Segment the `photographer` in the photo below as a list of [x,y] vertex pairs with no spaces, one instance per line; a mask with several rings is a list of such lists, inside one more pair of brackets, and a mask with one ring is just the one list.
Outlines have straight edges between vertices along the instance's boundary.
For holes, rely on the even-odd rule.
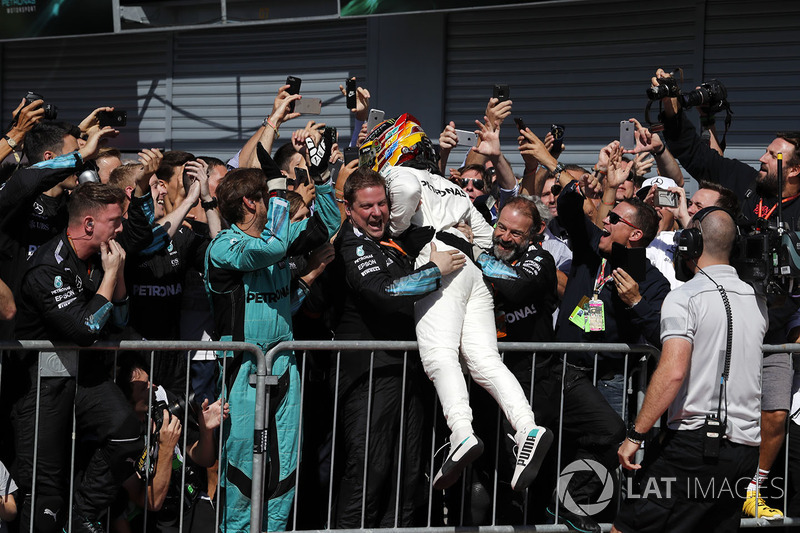
[[[738,160],[725,158],[701,139],[676,97],[662,98],[663,109],[664,137],[670,150],[692,177],[720,184],[733,190],[742,201],[741,210],[749,230],[755,224],[773,226],[778,215],[778,204],[780,200],[783,220],[790,230],[797,230],[800,219],[800,132],[778,133],[759,160],[761,164],[760,171]],[[778,517],[783,515],[779,510],[768,508],[758,496],[758,487],[763,485],[782,445],[791,396],[792,369],[789,353],[766,354],[763,361],[762,428],[759,467],[748,490],[748,499],[745,505],[745,513],[750,516]],[[769,330],[763,340],[764,344],[782,344],[786,342],[786,323],[798,307],[791,297],[782,301],[773,295],[769,302]],[[651,82],[654,87],[674,84],[672,77],[659,68]],[[779,191],[778,176],[778,153],[783,154],[783,188]],[[712,98],[725,96],[717,91]]]
[[38,98],[30,101],[24,97],[12,114],[14,118],[10,129],[0,140],[0,163],[7,158],[10,154],[14,153],[17,164],[21,161],[18,153],[22,148],[26,134],[45,117],[44,101]]
[[[152,386],[143,364],[132,357],[121,369],[118,382],[146,431],[146,422],[151,419],[151,450],[144,450],[149,456],[151,472],[147,473],[145,455],[139,459],[139,470],[123,484],[130,499],[140,510],[145,504],[145,488],[149,514],[146,531],[171,532],[177,529],[181,508],[181,492],[184,492],[184,530],[194,533],[213,532],[214,510],[206,490],[205,469],[213,465],[216,459],[215,431],[229,415],[228,403],[223,406],[221,400],[211,403],[206,399],[201,406],[190,405],[188,423],[181,423],[186,411],[184,402],[159,386]],[[142,530],[142,514],[136,513],[130,519],[132,532]],[[185,454],[183,450],[183,431],[187,432]],[[183,470],[186,474],[185,486],[181,487]],[[148,412],[151,394],[152,398],[152,413]]]

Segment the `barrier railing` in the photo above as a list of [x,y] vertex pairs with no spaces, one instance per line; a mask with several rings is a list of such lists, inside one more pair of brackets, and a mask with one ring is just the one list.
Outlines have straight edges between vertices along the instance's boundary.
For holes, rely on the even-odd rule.
[[[307,355],[320,351],[333,352],[336,357],[337,376],[343,351],[371,352],[368,398],[372,397],[373,364],[376,351],[403,352],[403,375],[401,405],[401,428],[403,422],[409,353],[417,349],[416,342],[372,341],[303,341],[283,342],[273,347],[265,354],[255,345],[232,342],[225,343],[189,341],[124,341],[120,343],[103,343],[88,347],[57,345],[43,341],[0,342],[0,351],[40,351],[52,353],[65,350],[120,351],[145,351],[151,353],[150,376],[153,369],[153,351],[212,350],[249,351],[257,358],[257,373],[250,379],[257,389],[255,412],[256,441],[261,440],[269,428],[269,385],[277,385],[277,378],[271,375],[273,359],[278,353],[293,350],[303,353],[302,365],[301,414],[305,398]],[[635,398],[638,410],[646,388],[647,373],[640,370],[635,387],[628,372],[630,355],[640,354],[639,364],[659,353],[652,347],[625,344],[499,343],[501,354],[516,352],[532,353],[534,360],[539,353],[551,353],[563,355],[575,352],[613,352],[624,354],[624,382],[627,393],[623,397],[623,413],[627,412],[627,398]],[[430,481],[433,477],[436,435],[435,426],[432,431],[426,522],[420,526],[404,527],[399,523],[400,507],[400,464],[397,473],[394,524],[385,529],[401,529],[408,532],[449,533],[471,528],[464,528],[464,494],[462,485],[460,518],[448,517],[445,527],[434,525],[432,518],[434,496]],[[523,525],[497,525],[498,464],[496,455],[492,492],[493,496],[491,524],[472,528],[489,533],[508,533],[529,527],[539,531],[568,531],[564,523],[527,525],[528,510],[526,497]],[[266,457],[254,446],[250,531],[261,531],[262,504],[265,485]],[[339,379],[334,388],[330,478],[326,500],[326,520],[324,529],[305,529],[305,531],[323,531],[331,529],[338,420]],[[741,527],[786,526],[800,526],[800,519],[790,517],[776,522],[759,518],[741,520]],[[298,503],[304,500],[299,458],[295,470],[296,482],[293,519],[290,527],[298,531]],[[557,462],[560,468],[562,441],[563,386],[567,365],[562,365],[561,412],[559,416]],[[800,344],[763,346],[764,353],[800,352]],[[784,510],[788,503],[788,440],[787,436],[786,467],[784,479]],[[365,530],[366,491],[361,498],[361,526],[353,531]],[[366,488],[369,454],[368,439],[365,448],[363,483]],[[215,519],[215,530],[219,530],[220,520],[218,504]],[[555,490],[559,494],[561,476],[557,476]],[[299,444],[303,438],[304,425],[300,424]],[[604,522],[601,526],[604,531],[610,531],[610,524]],[[181,513],[179,528],[183,530],[183,517]],[[594,380],[598,377],[595,357]],[[560,501],[555,497],[556,515]],[[369,419],[371,406],[368,400],[367,415]],[[535,368],[533,364],[531,378],[533,385]],[[38,452],[38,440],[36,436],[34,450]],[[72,499],[74,487],[70,486],[70,503]],[[4,371],[0,358],[0,377]],[[152,411],[152,397],[147,411]],[[433,412],[438,414],[438,406],[434,405]],[[31,499],[35,499],[35,482]],[[148,509],[145,504],[145,524]],[[403,437],[401,432],[400,457]],[[75,444],[73,431],[73,458]],[[529,392],[532,400],[533,386]]]
[[[249,352],[253,354],[257,363],[257,371],[251,380],[256,387],[255,422],[255,434],[260,438],[267,429],[264,425],[266,421],[268,395],[267,386],[277,382],[271,377],[272,362],[266,360],[261,349],[253,344],[241,342],[175,341],[124,341],[117,343],[97,343],[87,348],[65,344],[54,344],[47,341],[22,341],[16,342],[0,342],[0,353],[22,351],[39,352],[36,403],[37,407],[34,440],[32,485],[30,501],[24,504],[35,510],[39,444],[39,405],[41,377],[77,377],[77,351],[95,351],[114,352],[115,364],[118,352],[150,352],[149,381],[153,380],[154,353],[162,351],[186,351],[187,363],[185,399],[189,397],[190,367],[189,350],[219,350]],[[263,478],[266,464],[263,451],[254,447],[252,485],[253,505],[251,511],[251,531],[260,531],[261,527]],[[76,439],[75,430],[76,424],[75,413],[73,409],[68,518],[66,528],[71,533],[72,529],[72,505],[75,491],[74,482]],[[153,400],[153,394],[149,394],[146,439],[146,450],[150,450],[150,446]],[[179,530],[183,531],[185,491],[181,490],[179,512]],[[147,531],[148,506],[147,487],[145,489],[143,516],[144,531]],[[145,487],[149,485],[150,457],[149,452],[146,456]],[[221,506],[217,505],[215,515],[215,531],[219,530]],[[186,457],[187,432],[184,427],[182,442],[182,454]],[[219,460],[222,447],[222,433],[220,430],[217,459]],[[185,486],[186,469],[182,467],[181,480],[181,489]],[[32,511],[29,531],[34,532],[35,516]],[[220,491],[220,481],[217,477],[216,499],[219,503]],[[186,401],[183,420],[187,422],[189,405]],[[0,357],[0,378],[3,371],[3,363]],[[225,378],[226,365],[222,367],[223,382]]]

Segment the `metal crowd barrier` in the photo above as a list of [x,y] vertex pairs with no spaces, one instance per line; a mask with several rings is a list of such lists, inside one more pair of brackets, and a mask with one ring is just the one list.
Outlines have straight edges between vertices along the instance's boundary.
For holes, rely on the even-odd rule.
[[[255,422],[255,434],[260,437],[266,433],[268,391],[267,386],[278,382],[271,377],[272,361],[266,359],[261,349],[253,344],[241,342],[177,341],[122,341],[118,343],[97,343],[89,347],[53,343],[46,341],[23,341],[16,342],[0,342],[0,354],[6,351],[40,351],[37,378],[37,406],[34,447],[31,501],[24,504],[33,508],[36,500],[36,484],[38,464],[38,440],[39,435],[38,412],[40,384],[44,368],[45,376],[77,377],[77,364],[71,369],[69,363],[63,368],[58,368],[54,375],[52,365],[63,367],[58,361],[71,359],[76,352],[85,350],[114,352],[115,368],[118,351],[150,352],[149,381],[153,384],[154,355],[156,351],[185,351],[187,359],[185,399],[189,398],[190,374],[190,350],[220,350],[250,352],[256,357],[258,371],[250,378],[256,389]],[[260,531],[262,510],[262,490],[266,465],[264,451],[254,446],[252,487],[253,503],[251,511],[251,531]],[[72,504],[75,490],[74,483],[76,440],[76,427],[75,414],[73,409],[69,497],[69,515],[66,527],[68,533],[72,531]],[[146,460],[146,472],[143,517],[144,532],[147,533],[148,515],[148,493],[150,457],[148,452]],[[179,512],[179,531],[183,531],[185,494],[186,469],[182,467]],[[153,394],[149,394],[146,439],[146,450],[150,450],[153,398]],[[187,400],[184,411],[181,452],[186,459],[187,436],[186,425],[188,418],[189,404]],[[215,531],[219,531],[220,517],[220,479],[217,475],[215,517]],[[219,465],[222,447],[222,431],[219,431],[217,459]],[[30,533],[34,531],[34,516],[31,512]],[[3,371],[2,357],[0,357],[0,378]],[[226,368],[223,364],[222,377],[224,383]],[[23,511],[19,507],[18,517]]]
[[[277,378],[271,376],[273,359],[278,353],[293,350],[303,355],[301,369],[301,416],[306,395],[308,356],[321,351],[335,354],[337,375],[343,350],[370,352],[369,389],[368,398],[372,396],[373,361],[375,351],[384,350],[403,353],[403,389],[405,395],[409,353],[417,349],[416,342],[372,341],[302,341],[284,342],[274,346],[265,354],[253,344],[230,342],[226,343],[193,341],[123,341],[119,343],[100,343],[87,348],[54,344],[44,341],[0,342],[0,351],[34,350],[52,353],[61,350],[141,351],[150,352],[150,377],[153,373],[153,355],[154,351],[219,350],[249,351],[256,356],[258,372],[250,378],[257,391],[255,411],[255,441],[260,441],[268,430],[270,385],[277,385]],[[462,485],[460,517],[447,517],[447,526],[438,526],[432,523],[433,492],[431,483],[435,470],[436,427],[432,430],[426,523],[413,527],[402,527],[398,524],[400,469],[398,465],[394,526],[386,529],[415,533],[452,533],[469,530],[491,533],[510,533],[524,529],[539,531],[568,531],[566,524],[527,524],[527,497],[524,501],[525,525],[500,525],[496,524],[498,481],[496,456],[495,461],[491,525],[481,526],[464,526],[464,485]],[[614,352],[625,354],[624,379],[626,390],[622,402],[635,399],[638,412],[647,384],[647,372],[642,369],[635,381],[628,373],[629,357],[636,355],[636,364],[645,365],[647,357],[658,357],[658,351],[649,346],[638,345],[589,343],[498,343],[501,354],[509,352],[552,353],[564,355],[574,352]],[[253,500],[250,531],[254,533],[261,531],[262,503],[266,480],[266,461],[260,446],[254,446],[252,489]],[[307,529],[303,531],[326,531],[330,529],[334,486],[333,472],[336,462],[337,425],[339,382],[337,378],[334,393],[330,477],[326,499],[315,503],[326,507],[327,520],[323,529]],[[298,502],[305,501],[304,488],[300,482],[301,464],[299,458],[296,466],[294,514],[287,528],[298,531]],[[800,519],[791,518],[775,521],[760,519],[742,519],[741,528],[800,525]],[[364,490],[361,506],[361,528],[352,531],[365,531],[367,464],[369,460],[369,441],[365,446]],[[800,344],[763,346],[764,353],[800,352]],[[787,432],[786,465],[784,475],[784,511],[788,503],[788,436]],[[217,478],[215,530],[220,530],[220,482]],[[559,413],[558,463],[560,468],[561,458],[562,418]],[[183,531],[183,492],[182,490],[179,529]],[[307,425],[300,423],[299,448]],[[187,398],[190,379],[189,372],[191,361],[187,361]],[[440,415],[438,403],[433,406],[434,418]],[[602,531],[610,531],[610,523],[602,523]],[[560,479],[557,475],[555,488],[558,494]],[[73,469],[74,465],[75,436],[73,431]],[[147,504],[144,513],[145,532],[147,521]],[[556,514],[561,503],[555,498]],[[35,501],[35,471],[32,497]],[[562,366],[562,388],[566,367]],[[595,356],[595,382],[597,377],[597,360]],[[184,431],[183,452],[186,448],[186,435]],[[4,370],[0,359],[0,378]],[[74,487],[70,486],[70,505]],[[563,387],[560,406],[563,411]],[[405,405],[405,397],[400,397],[401,405]],[[401,429],[404,410],[401,406]],[[148,412],[153,408],[151,396]],[[370,439],[368,422],[366,439]],[[368,399],[367,417],[371,406]],[[68,528],[71,532],[71,517]]]

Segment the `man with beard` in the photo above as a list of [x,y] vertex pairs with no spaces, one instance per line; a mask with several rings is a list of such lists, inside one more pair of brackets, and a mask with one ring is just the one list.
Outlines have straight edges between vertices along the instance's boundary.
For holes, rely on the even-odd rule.
[[[511,481],[512,488],[522,491],[533,482],[552,439],[552,432],[536,424],[528,400],[516,379],[503,363],[498,351],[493,323],[494,308],[491,294],[484,284],[480,270],[469,261],[463,268],[444,277],[441,292],[425,296],[415,304],[415,322],[421,360],[426,373],[434,385],[450,431],[451,450],[433,481],[434,490],[444,490],[455,483],[466,466],[483,452],[483,443],[474,433],[472,412],[461,363],[465,363],[475,383],[486,389],[498,403],[515,430],[514,439],[518,446],[515,471]],[[490,247],[492,230],[472,204],[464,191],[440,175],[432,144],[413,115],[405,114],[397,118],[385,121],[374,129],[360,149],[374,152],[373,169],[385,174],[390,200],[390,232],[395,236],[401,235],[412,224],[432,227],[438,232],[432,243],[446,245],[441,236],[458,237],[462,235],[455,227],[465,222],[471,226],[478,246]],[[425,246],[415,262],[418,267],[428,262],[432,246]],[[505,267],[508,276],[517,276],[512,269]]]
[[[674,98],[662,99],[664,110],[663,117],[665,138],[668,148],[694,179],[718,183],[733,190],[742,201],[741,208],[743,217],[752,224],[762,219],[774,226],[778,214],[778,203],[781,202],[782,220],[788,223],[788,229],[797,229],[800,216],[800,132],[778,132],[759,160],[761,167],[757,170],[740,161],[723,157],[702,140]],[[782,445],[791,396],[792,373],[789,353],[766,354],[763,361],[762,416],[759,468],[748,490],[744,511],[746,515],[774,518],[783,516],[780,510],[769,508],[758,496],[758,487],[763,484]],[[769,328],[764,340],[764,344],[782,344],[786,342],[786,324],[798,306],[788,298],[780,302],[772,295],[769,302]],[[778,188],[778,154],[783,154],[783,189]],[[670,76],[659,68],[651,82],[655,86],[659,84],[659,80]]]
[[[493,233],[491,251],[478,256],[477,261],[492,289],[499,337],[504,341],[519,342],[548,342],[554,339],[552,313],[557,308],[556,281],[556,266],[553,257],[541,245],[540,231],[544,228],[536,203],[524,197],[515,197],[502,207]],[[536,355],[536,372],[532,374],[534,360],[531,352],[506,352],[503,361],[520,383],[527,396],[533,374],[537,378],[532,405],[537,422],[553,428],[558,408],[559,390],[541,384],[553,365],[552,355],[540,353]],[[473,391],[472,408],[479,412],[475,423],[477,431],[482,436],[494,435],[497,429],[496,418],[492,415],[498,411],[483,391]],[[522,497],[509,489],[507,484],[498,484],[498,517],[502,523],[521,523]],[[489,486],[496,453],[487,453],[475,463],[474,469],[481,485]],[[481,512],[489,513],[490,509],[481,509],[480,501],[490,502],[491,498],[482,499],[475,496],[478,489],[473,478],[470,506],[473,518],[479,523]],[[509,478],[513,463],[501,460],[498,465],[501,479]],[[505,453],[499,457],[513,458],[513,440],[502,439]],[[507,420],[503,420],[502,434],[513,433]],[[470,252],[464,245],[453,241],[454,246]],[[490,447],[495,439],[483,438]]]

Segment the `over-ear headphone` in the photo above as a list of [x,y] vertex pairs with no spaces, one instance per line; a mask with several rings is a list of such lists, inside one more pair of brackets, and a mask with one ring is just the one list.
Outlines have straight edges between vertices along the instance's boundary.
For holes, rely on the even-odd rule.
[[733,221],[737,232],[737,240],[739,235],[739,229],[735,219],[729,210],[716,206],[710,206],[702,209],[695,214],[692,220],[698,222],[698,227],[686,228],[680,232],[677,247],[677,252],[685,259],[697,259],[702,255],[703,249],[703,239],[701,225],[704,218],[714,211],[722,211],[728,214]]

